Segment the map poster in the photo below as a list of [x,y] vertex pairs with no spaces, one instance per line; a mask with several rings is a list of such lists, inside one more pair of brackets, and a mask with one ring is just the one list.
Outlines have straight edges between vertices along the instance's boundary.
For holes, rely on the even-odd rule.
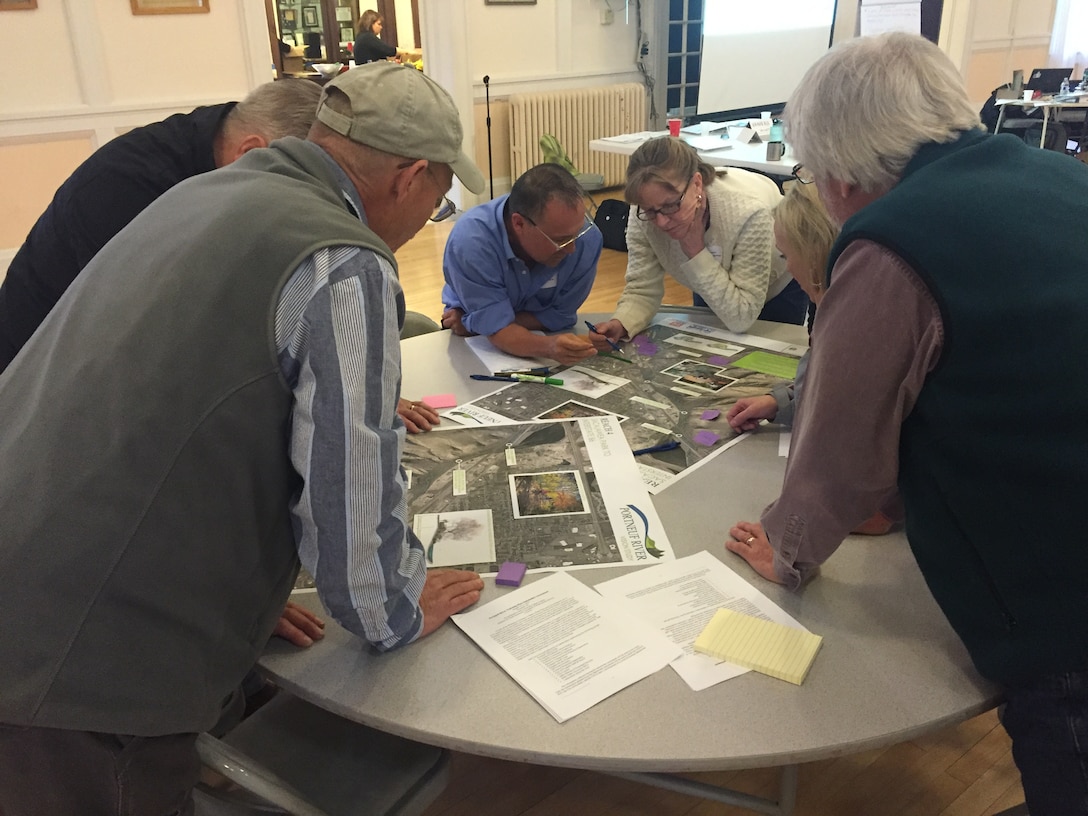
[[432,565],[456,566],[484,573],[495,573],[504,560],[525,563],[529,569],[575,568],[626,563],[654,563],[674,557],[617,418],[606,414],[562,421],[493,425],[483,427],[440,429],[407,437],[401,463],[409,476],[408,514]]
[[443,416],[466,426],[489,426],[512,422],[544,421],[557,418],[611,415],[620,423],[630,448],[641,452],[636,459],[651,493],[655,493],[740,439],[725,419],[726,412],[739,398],[767,394],[774,386],[791,382],[804,348],[751,335],[741,335],[665,316],[623,346],[621,355],[600,355],[550,375],[563,380],[562,386],[522,382],[502,387],[485,396],[443,412]]

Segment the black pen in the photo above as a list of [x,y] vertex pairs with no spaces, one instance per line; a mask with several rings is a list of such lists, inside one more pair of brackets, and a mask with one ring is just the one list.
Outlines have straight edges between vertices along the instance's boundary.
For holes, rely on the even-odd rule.
[[585,324],[589,329],[591,333],[600,334],[606,341],[612,349],[618,352],[621,352],[621,348],[618,344],[602,333],[598,331],[590,321],[586,320]]
[[633,455],[637,455],[662,452],[672,450],[680,447],[680,443],[675,440],[671,441],[654,446],[639,449],[632,451]]
[[475,374],[471,374],[470,378],[475,380],[513,382],[532,382],[550,385],[564,385],[564,380],[557,378],[514,373],[506,375],[499,376]]

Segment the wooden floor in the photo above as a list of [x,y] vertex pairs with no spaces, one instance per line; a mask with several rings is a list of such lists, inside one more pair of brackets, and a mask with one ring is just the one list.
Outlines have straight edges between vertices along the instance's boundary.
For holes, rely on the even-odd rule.
[[[920,739],[859,754],[802,765],[795,816],[988,816],[1023,802],[1019,776],[1011,756],[1009,739],[992,711],[964,723]],[[748,811],[586,771],[539,766],[454,753],[449,787],[423,816],[635,816],[744,816]],[[441,314],[441,255],[452,222],[430,224],[397,254],[408,309],[439,319]],[[596,284],[582,311],[610,312],[622,291],[626,254],[604,250]],[[771,769],[691,775],[703,781],[770,798],[777,796],[778,771]],[[690,291],[670,280],[665,299],[667,303],[690,303]]]

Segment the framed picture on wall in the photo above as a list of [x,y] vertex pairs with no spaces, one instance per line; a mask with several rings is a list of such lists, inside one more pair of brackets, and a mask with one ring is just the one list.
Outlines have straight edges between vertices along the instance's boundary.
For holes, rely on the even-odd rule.
[[294,9],[286,8],[288,9],[281,9],[281,30],[287,31],[294,30],[297,26],[296,13]]
[[136,15],[151,14],[204,13],[209,11],[209,0],[130,0],[132,13]]
[[354,31],[352,27],[348,26],[341,26],[340,31],[340,42],[352,42],[354,39]]
[[316,6],[302,6],[302,17],[304,27],[318,27],[318,11]]

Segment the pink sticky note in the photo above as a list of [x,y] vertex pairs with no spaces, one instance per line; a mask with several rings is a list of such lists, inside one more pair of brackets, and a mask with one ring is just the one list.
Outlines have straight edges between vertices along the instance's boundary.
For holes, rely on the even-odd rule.
[[701,419],[707,421],[711,421],[717,419],[720,415],[720,410],[714,409],[708,409],[703,411],[701,415]]
[[719,435],[712,431],[706,430],[698,430],[693,436],[693,440],[698,444],[705,446],[713,446],[720,439]]
[[458,401],[454,394],[439,394],[425,397],[418,401],[426,404],[435,409],[442,409],[454,407],[458,405]]

